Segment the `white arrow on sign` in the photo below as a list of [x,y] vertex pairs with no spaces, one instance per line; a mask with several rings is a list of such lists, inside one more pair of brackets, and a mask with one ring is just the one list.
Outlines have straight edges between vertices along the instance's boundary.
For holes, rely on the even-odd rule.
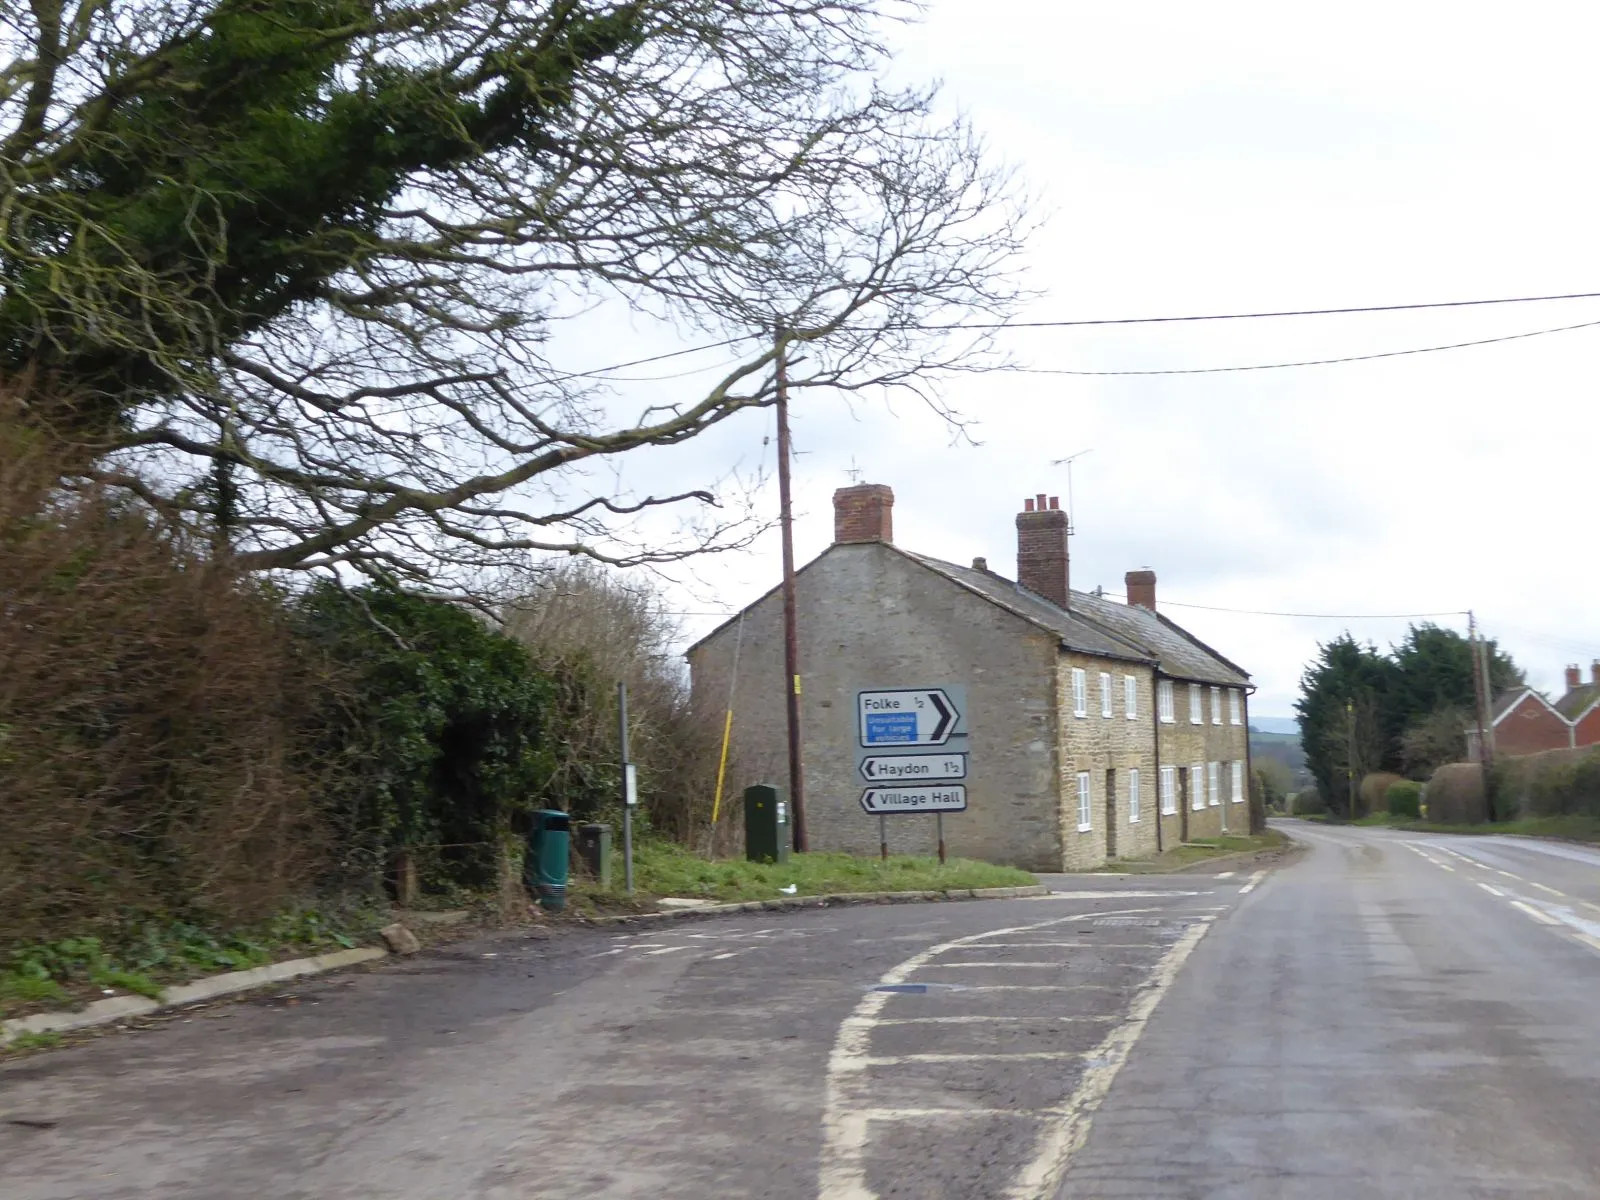
[[966,779],[967,773],[967,754],[954,752],[929,754],[869,755],[862,758],[859,767],[862,777],[871,782],[913,782]]
[[888,815],[912,813],[964,812],[967,807],[966,788],[960,784],[896,787],[871,787],[864,790],[860,798],[861,805],[865,812],[875,815]]
[[860,743],[866,747],[905,745],[944,745],[961,716],[947,692],[938,688],[858,692]]

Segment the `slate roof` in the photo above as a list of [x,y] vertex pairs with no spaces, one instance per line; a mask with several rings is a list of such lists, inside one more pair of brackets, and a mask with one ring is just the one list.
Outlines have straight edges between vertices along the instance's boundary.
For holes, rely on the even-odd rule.
[[1124,639],[1140,646],[1154,659],[1161,674],[1178,679],[1233,686],[1249,686],[1249,674],[1160,613],[1093,595],[1074,591],[1070,594],[1073,611]]
[[1555,704],[1556,709],[1569,720],[1575,720],[1600,700],[1600,684],[1591,683],[1572,690],[1558,700]]
[[1531,688],[1523,687],[1506,692],[1495,698],[1491,705],[1491,721],[1496,724],[1502,717],[1519,703],[1523,698],[1531,692]]
[[[1071,593],[1072,611],[1064,610],[1051,601],[995,573],[962,566],[885,543],[879,545],[906,558],[993,604],[1059,637],[1064,648],[1117,660],[1151,664],[1160,673],[1176,679],[1239,687],[1249,686],[1250,675],[1159,613],[1075,591]],[[734,623],[734,615],[689,647],[689,654]],[[773,587],[744,611],[779,590]],[[834,548],[799,569],[802,573]]]
[[961,566],[893,546],[897,552],[1002,608],[1058,635],[1065,647],[1082,652],[1111,658],[1144,663],[1154,662],[1154,657],[1141,646],[1122,639],[1061,609],[1051,602],[998,575]]
[[1249,674],[1158,613],[1073,590],[1070,611],[992,572],[975,570],[903,550],[907,556],[997,604],[1059,633],[1066,647],[1088,653],[1155,664],[1160,673],[1178,679],[1240,687],[1249,685]]

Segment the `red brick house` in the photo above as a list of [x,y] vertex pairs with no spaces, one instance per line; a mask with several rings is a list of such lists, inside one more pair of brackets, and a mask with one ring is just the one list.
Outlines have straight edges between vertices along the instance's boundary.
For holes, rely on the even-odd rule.
[[[1527,686],[1503,694],[1495,700],[1491,708],[1493,750],[1498,754],[1522,755],[1572,746],[1572,726],[1566,717],[1541,694]],[[1476,727],[1468,730],[1468,758],[1474,762],[1479,758]]]
[[1588,683],[1583,682],[1577,665],[1569,665],[1566,672],[1567,691],[1554,706],[1570,724],[1572,739],[1570,745],[1576,748],[1600,745],[1600,659],[1591,664],[1591,677]]

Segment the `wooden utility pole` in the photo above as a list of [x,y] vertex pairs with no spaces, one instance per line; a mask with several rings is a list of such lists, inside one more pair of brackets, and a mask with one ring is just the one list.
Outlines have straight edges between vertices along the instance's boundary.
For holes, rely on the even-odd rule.
[[786,685],[789,788],[792,816],[793,850],[802,853],[808,849],[805,813],[800,711],[801,680],[798,668],[797,610],[792,524],[792,506],[786,360],[787,342],[784,330],[780,326],[776,332],[776,400],[777,446],[783,581],[782,586]]
[[1488,718],[1489,698],[1488,693],[1489,685],[1474,615],[1469,609],[1469,646],[1471,654],[1475,699],[1475,718],[1478,748],[1478,755],[1485,803],[1488,804],[1491,777],[1492,755],[1488,739],[1492,732],[1492,720]]
[[1354,712],[1353,701],[1346,700],[1347,731],[1347,747],[1348,820],[1357,820],[1356,743],[1356,718]]

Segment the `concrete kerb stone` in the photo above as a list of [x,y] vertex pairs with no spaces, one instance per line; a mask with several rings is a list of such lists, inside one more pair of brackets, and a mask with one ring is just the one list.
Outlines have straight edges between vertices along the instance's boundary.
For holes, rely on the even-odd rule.
[[[27,1034],[64,1033],[105,1025],[226,996],[293,979],[312,976],[389,957],[389,951],[379,947],[361,947],[225,973],[165,989],[157,999],[140,996],[112,997],[92,1002],[80,1010],[46,1012],[0,1021],[0,1048]],[[1049,895],[1048,887],[1029,886],[931,891],[840,893],[710,905],[691,909],[587,918],[589,925],[635,924],[708,918],[742,912],[785,911],[841,905],[1031,898]]]
[[648,913],[611,915],[585,918],[590,925],[606,926],[708,918],[740,912],[785,911],[839,905],[934,902],[976,900],[1033,898],[1048,895],[1049,889],[1041,885],[993,888],[861,893],[840,893],[790,897],[702,906],[697,908]]
[[388,951],[374,947],[363,947],[276,963],[257,968],[227,973],[164,989],[158,999],[139,996],[114,997],[93,1002],[81,1010],[46,1012],[0,1022],[0,1047],[28,1034],[62,1033],[109,1024],[166,1009],[185,1006],[287,980],[319,974],[387,957]]

